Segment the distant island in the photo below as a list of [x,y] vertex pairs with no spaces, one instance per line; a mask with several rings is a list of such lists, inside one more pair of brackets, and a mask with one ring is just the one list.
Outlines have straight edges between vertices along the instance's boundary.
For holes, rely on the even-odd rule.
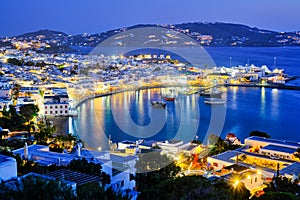
[[0,39],[0,48],[33,49],[41,53],[71,53],[77,51],[72,47],[79,46],[94,47],[106,39],[116,34],[133,28],[154,27],[163,27],[178,31],[187,35],[193,38],[202,46],[221,47],[235,46],[240,47],[270,47],[293,46],[300,46],[300,31],[288,32],[279,32],[261,29],[244,25],[238,24],[215,22],[217,23],[209,23],[195,22],[193,23],[185,23],[172,25],[142,24],[129,27],[112,30],[96,34],[87,34],[87,33],[76,35],[69,35],[62,32],[50,30],[40,30],[35,32],[27,33],[18,36],[3,38]]

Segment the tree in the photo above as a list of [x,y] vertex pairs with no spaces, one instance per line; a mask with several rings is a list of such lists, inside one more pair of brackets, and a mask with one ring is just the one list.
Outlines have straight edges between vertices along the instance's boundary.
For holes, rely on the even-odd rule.
[[9,121],[8,119],[6,126],[4,127],[9,127],[9,129],[16,130],[21,129],[19,128],[24,128],[23,122],[24,124],[24,119],[21,115],[17,114],[16,109],[13,105],[9,105]]
[[286,192],[294,194],[300,194],[300,186],[295,182],[297,181],[292,182],[292,180],[286,177],[280,176],[278,178],[276,177],[273,178],[273,180],[264,191],[267,192]]
[[265,132],[259,131],[260,130],[257,130],[250,132],[250,136],[249,134],[250,138],[252,136],[257,136],[261,137],[270,138],[271,136]]
[[31,104],[25,104],[20,107],[20,114],[24,117],[27,122],[33,119],[33,117],[37,116],[39,111],[39,109],[37,105]]
[[77,199],[91,199],[114,200],[124,200],[129,199],[125,197],[127,196],[122,196],[122,194],[114,192],[111,188],[106,189],[106,190],[102,187],[97,182],[93,182],[84,185],[77,188]]
[[75,195],[74,192],[71,187],[68,186],[63,182],[59,180],[49,180],[38,177],[28,176],[24,178],[19,182],[15,181],[14,185],[7,186],[2,184],[0,186],[0,193],[2,197],[5,197],[5,199],[31,199],[35,200],[42,199],[75,199]]
[[68,167],[71,171],[72,170],[92,175],[101,177],[102,179],[102,185],[105,186],[105,185],[110,183],[110,176],[106,174],[106,173],[102,171],[102,168],[100,164],[97,164],[93,162],[89,162],[84,158],[80,159],[74,159],[69,163]]
[[3,131],[2,127],[1,129],[0,127],[0,139],[2,139],[4,137],[8,136],[8,132],[7,131]]
[[5,117],[9,117],[9,110],[8,112],[7,107],[5,104],[2,111],[2,115]]
[[139,154],[139,158],[136,164],[137,173],[135,178],[137,183],[138,188],[141,192],[142,191],[148,188],[149,185],[156,185],[160,183],[162,181],[170,178],[172,179],[176,177],[180,171],[180,167],[176,166],[175,162],[171,160],[171,159],[164,155],[162,155],[158,152],[149,152],[151,153],[147,153]]
[[17,104],[17,100],[19,96],[20,88],[21,90],[21,85],[20,85],[16,83],[13,85],[12,91],[12,95],[13,105],[15,106]]
[[257,197],[251,198],[254,200],[295,200],[297,199],[295,195],[291,193],[285,192],[266,192],[265,194],[259,197]]
[[294,156],[298,158],[299,160],[300,158],[300,148],[297,148],[297,150],[294,154]]
[[19,60],[15,58],[8,58],[7,63],[18,66],[22,66],[23,65],[23,61],[21,60]]
[[182,199],[186,200],[191,199],[212,200],[210,199],[218,200],[220,199],[225,200],[229,200],[234,199],[230,191],[218,186],[212,184],[205,178],[201,176],[184,176],[182,177],[170,178],[162,180],[155,185],[149,184],[144,190],[143,189],[138,197],[138,199],[148,200],[157,199],[167,200],[166,199]]
[[45,144],[47,143],[47,139],[52,137],[52,134],[56,131],[56,127],[51,125],[50,123],[51,122],[47,120],[44,122],[40,122],[42,123],[38,124],[39,130],[37,133],[36,131],[35,138],[39,144]]

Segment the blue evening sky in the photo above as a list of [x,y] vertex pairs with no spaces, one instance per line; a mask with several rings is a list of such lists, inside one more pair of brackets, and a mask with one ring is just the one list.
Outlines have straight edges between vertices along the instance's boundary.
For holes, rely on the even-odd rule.
[[279,31],[291,31],[300,30],[300,0],[195,0],[5,0],[0,3],[1,7],[0,16],[1,20],[0,27],[0,36],[9,36],[42,29],[49,29],[61,31],[69,34],[90,33],[97,33],[116,28],[124,27],[141,23],[166,23],[171,24],[185,22],[205,21],[208,22],[226,22],[239,23],[255,27]]

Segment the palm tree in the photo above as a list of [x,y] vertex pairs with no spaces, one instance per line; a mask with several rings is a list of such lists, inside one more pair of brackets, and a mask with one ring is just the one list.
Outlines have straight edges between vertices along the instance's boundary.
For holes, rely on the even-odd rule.
[[12,98],[14,106],[16,106],[18,97],[19,97],[19,93],[21,88],[21,85],[20,85],[16,83],[15,83],[12,89]]

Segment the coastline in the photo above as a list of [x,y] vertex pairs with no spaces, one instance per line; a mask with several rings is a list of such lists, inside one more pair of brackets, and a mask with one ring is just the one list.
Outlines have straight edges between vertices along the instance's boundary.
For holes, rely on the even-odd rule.
[[[88,100],[101,97],[109,96],[111,95],[129,91],[138,91],[142,90],[159,88],[178,87],[203,87],[200,85],[183,85],[176,84],[174,85],[169,85],[149,86],[145,86],[139,87],[135,89],[126,89],[118,90],[106,93],[99,94],[95,94],[90,96],[85,97],[85,98],[80,100],[74,107],[75,109],[83,103]],[[261,84],[256,83],[252,84],[222,84],[215,86],[218,87],[249,87],[268,88],[278,89],[287,90],[295,90],[300,91],[300,86],[293,85],[277,84]],[[211,88],[212,87],[206,87],[208,88],[203,88],[203,90]],[[294,78],[297,79],[298,77]]]
[[228,87],[232,87],[230,86],[236,87],[234,86],[241,87],[251,87],[268,88],[278,89],[287,90],[295,90],[300,91],[300,86],[288,85],[272,84],[267,84],[269,85],[263,84],[225,84],[222,86]]

